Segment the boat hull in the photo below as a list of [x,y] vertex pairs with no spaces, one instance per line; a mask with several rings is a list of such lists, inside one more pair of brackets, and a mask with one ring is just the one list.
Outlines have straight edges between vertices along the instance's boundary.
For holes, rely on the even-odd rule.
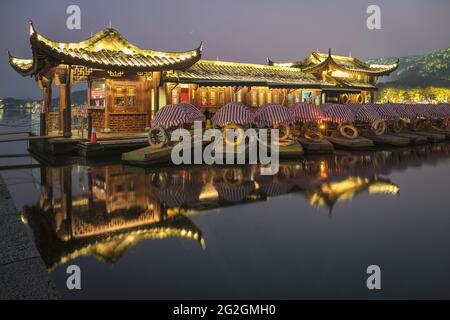
[[328,136],[330,137],[326,137],[327,140],[332,143],[335,147],[345,149],[356,150],[360,150],[369,149],[373,147],[374,147],[374,142],[370,140],[363,137],[359,137],[355,139],[350,139],[342,137]]

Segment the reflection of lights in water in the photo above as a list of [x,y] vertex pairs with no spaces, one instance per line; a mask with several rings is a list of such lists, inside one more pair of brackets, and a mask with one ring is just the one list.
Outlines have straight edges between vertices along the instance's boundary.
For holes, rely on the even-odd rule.
[[213,200],[218,199],[219,195],[219,194],[217,190],[212,183],[213,182],[209,182],[208,184],[203,187],[201,192],[199,196],[199,199],[200,201],[205,200]]
[[395,195],[399,193],[400,189],[397,185],[385,183],[383,182],[378,182],[373,185],[369,186],[369,193],[372,194],[388,194]]
[[344,201],[353,199],[356,194],[364,190],[368,190],[369,194],[385,194],[396,195],[400,191],[398,186],[388,181],[373,180],[368,178],[354,177],[350,177],[342,181],[338,182],[323,183],[316,192],[313,192],[309,197],[309,201],[312,206],[320,207],[335,201]]
[[326,165],[324,161],[321,161],[320,164],[320,176],[324,178],[326,178],[328,175],[326,171]]

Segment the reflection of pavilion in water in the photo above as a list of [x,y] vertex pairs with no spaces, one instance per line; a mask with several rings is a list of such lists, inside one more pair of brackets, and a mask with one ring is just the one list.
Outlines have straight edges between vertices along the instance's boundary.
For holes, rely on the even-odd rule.
[[226,167],[196,166],[181,168],[177,167],[149,170],[118,165],[95,167],[76,167],[79,171],[79,181],[73,181],[72,167],[41,169],[42,191],[39,204],[24,210],[24,220],[28,221],[34,233],[37,245],[49,268],[83,255],[90,255],[108,262],[116,262],[128,248],[143,240],[174,237],[192,239],[204,247],[205,243],[200,230],[187,218],[199,212],[234,205],[266,200],[271,197],[292,193],[303,194],[312,206],[328,206],[330,211],[337,202],[350,199],[365,191],[371,194],[397,194],[400,188],[385,177],[393,171],[436,161],[448,157],[448,145],[435,145],[416,148],[351,155],[345,154],[281,164],[279,173],[274,176],[265,176],[260,173],[263,168],[256,166]]

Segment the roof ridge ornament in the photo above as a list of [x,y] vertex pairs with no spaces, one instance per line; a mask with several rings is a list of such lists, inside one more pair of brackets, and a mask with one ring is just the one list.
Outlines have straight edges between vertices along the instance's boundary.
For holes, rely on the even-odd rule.
[[29,33],[30,37],[37,33],[32,20],[29,20]]

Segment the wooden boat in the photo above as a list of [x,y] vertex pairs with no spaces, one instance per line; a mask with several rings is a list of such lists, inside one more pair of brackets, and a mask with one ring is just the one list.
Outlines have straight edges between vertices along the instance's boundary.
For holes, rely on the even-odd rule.
[[428,142],[432,142],[432,143],[445,141],[446,137],[444,134],[431,132],[427,131],[414,131],[414,134],[424,136],[427,138]]
[[171,155],[172,147],[170,146],[165,147],[161,148],[155,148],[151,146],[150,146],[122,154],[122,160],[127,163],[134,165],[141,166],[147,166],[157,164],[167,164],[171,163]]
[[421,135],[417,135],[411,132],[400,132],[400,133],[393,134],[396,135],[396,136],[408,138],[410,140],[410,144],[416,145],[420,144],[424,144],[428,142],[428,140],[426,136]]
[[433,129],[431,129],[426,132],[428,132],[440,134],[444,135],[446,140],[450,140],[450,130],[444,130],[438,129],[440,130]]
[[293,139],[292,144],[284,146],[282,144],[279,148],[279,154],[280,158],[285,159],[287,159],[298,158],[304,154],[304,150],[302,144],[295,140],[294,141]]
[[370,140],[363,137],[358,137],[354,139],[350,139],[338,136],[328,136],[325,138],[335,146],[335,147],[353,150],[369,149],[373,147],[374,145],[373,141]]
[[321,141],[316,141],[304,138],[299,138],[299,141],[303,147],[306,153],[311,154],[324,154],[333,153],[334,149],[333,145],[328,140],[324,139]]
[[403,137],[387,134],[377,135],[368,133],[366,133],[362,135],[368,139],[374,142],[375,146],[395,146],[393,147],[401,146],[405,146],[410,144],[410,139]]

